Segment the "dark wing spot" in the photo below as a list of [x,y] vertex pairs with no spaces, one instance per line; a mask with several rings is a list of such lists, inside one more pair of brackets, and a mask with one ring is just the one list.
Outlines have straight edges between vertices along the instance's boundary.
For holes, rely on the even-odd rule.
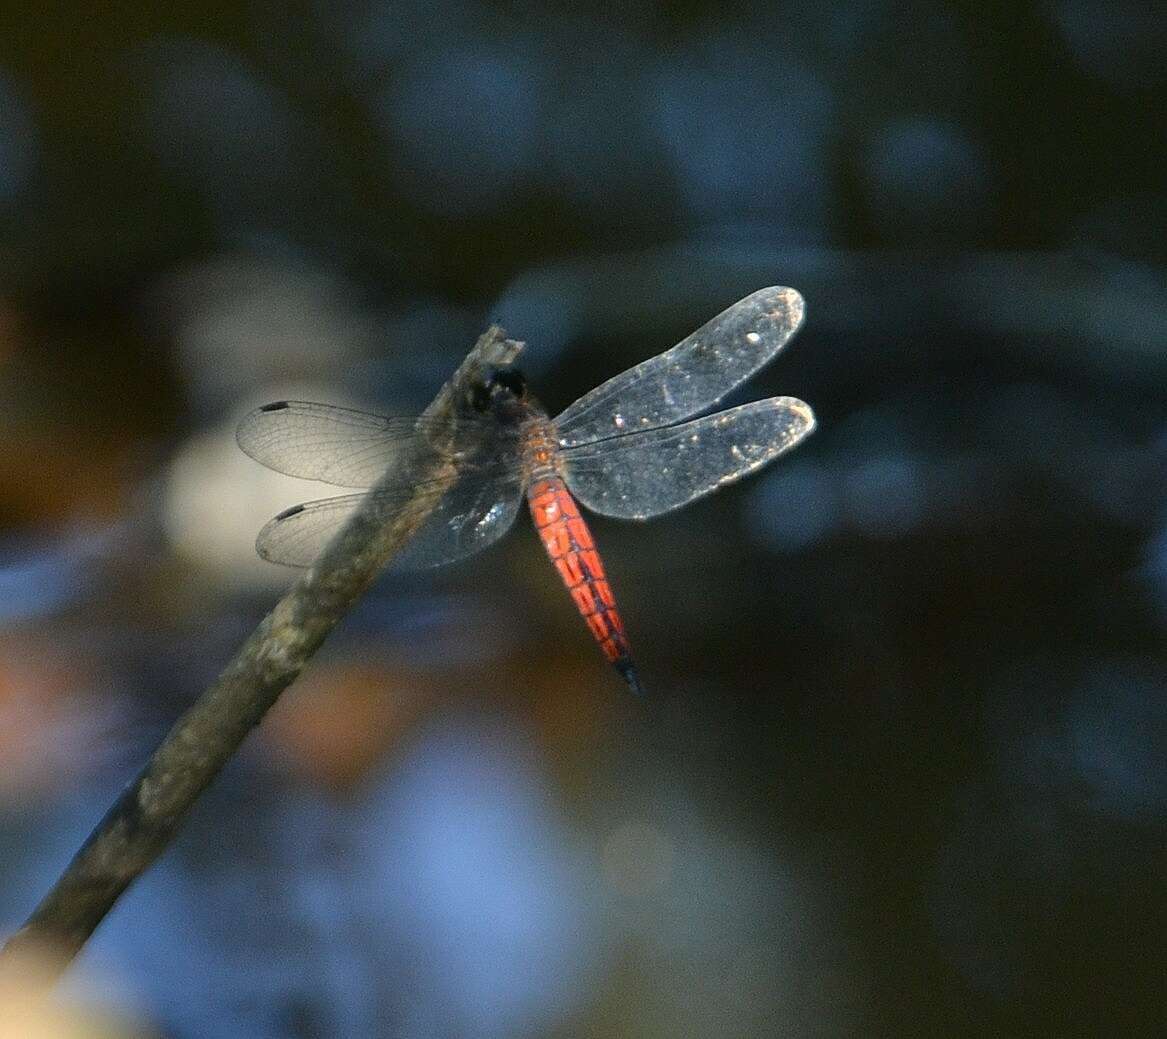
[[286,409],[290,406],[288,401],[279,401],[264,405],[259,408],[259,411],[264,412],[272,412]]
[[298,504],[282,511],[274,517],[275,521],[281,521],[297,514],[304,510],[304,504]]

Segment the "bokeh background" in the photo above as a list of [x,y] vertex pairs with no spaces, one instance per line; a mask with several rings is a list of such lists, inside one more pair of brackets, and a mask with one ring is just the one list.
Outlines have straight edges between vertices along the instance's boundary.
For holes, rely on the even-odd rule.
[[253,534],[279,508],[329,491],[266,473],[234,447],[233,424],[254,404],[291,395],[407,414],[423,406],[490,319],[529,343],[523,365],[551,413],[764,284],[794,285],[809,302],[806,328],[748,393],[799,395],[817,409],[817,434],[765,473],[651,525],[593,521],[650,696],[636,704],[600,657],[526,523],[482,557],[430,577],[383,578],[194,811],[180,839],[119,905],[82,956],[63,993],[76,1034],[188,1037],[1161,1036],[1165,1029],[1167,806],[1167,390],[1164,13],[1152,0],[619,4],[380,0],[82,5],[5,3],[0,45],[0,924],[15,928],[172,721],[215,674],[293,575],[253,557]]

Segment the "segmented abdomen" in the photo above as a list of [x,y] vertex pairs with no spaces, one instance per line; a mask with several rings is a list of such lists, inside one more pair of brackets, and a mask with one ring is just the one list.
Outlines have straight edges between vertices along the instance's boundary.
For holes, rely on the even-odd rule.
[[552,477],[535,481],[528,490],[529,505],[535,526],[548,554],[607,659],[614,664],[635,691],[640,691],[631,665],[630,648],[604,569],[590,533],[572,497],[561,479]]

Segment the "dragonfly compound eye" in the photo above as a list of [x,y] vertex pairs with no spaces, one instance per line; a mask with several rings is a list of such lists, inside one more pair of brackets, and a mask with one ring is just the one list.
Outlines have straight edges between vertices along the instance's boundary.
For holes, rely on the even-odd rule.
[[494,374],[492,381],[494,385],[502,387],[509,391],[517,398],[521,400],[525,397],[527,388],[525,378],[519,370],[512,368],[498,369]]
[[474,411],[485,412],[489,409],[491,396],[491,387],[489,382],[475,381],[468,392],[468,404]]

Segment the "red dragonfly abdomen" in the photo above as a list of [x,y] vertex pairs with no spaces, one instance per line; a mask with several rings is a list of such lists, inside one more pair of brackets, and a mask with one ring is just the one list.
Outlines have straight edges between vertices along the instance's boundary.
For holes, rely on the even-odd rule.
[[574,500],[561,479],[550,477],[534,481],[528,490],[529,507],[537,530],[545,548],[580,612],[607,659],[613,664],[635,693],[643,692],[632,663],[630,648],[616,604],[589,530],[581,516]]

